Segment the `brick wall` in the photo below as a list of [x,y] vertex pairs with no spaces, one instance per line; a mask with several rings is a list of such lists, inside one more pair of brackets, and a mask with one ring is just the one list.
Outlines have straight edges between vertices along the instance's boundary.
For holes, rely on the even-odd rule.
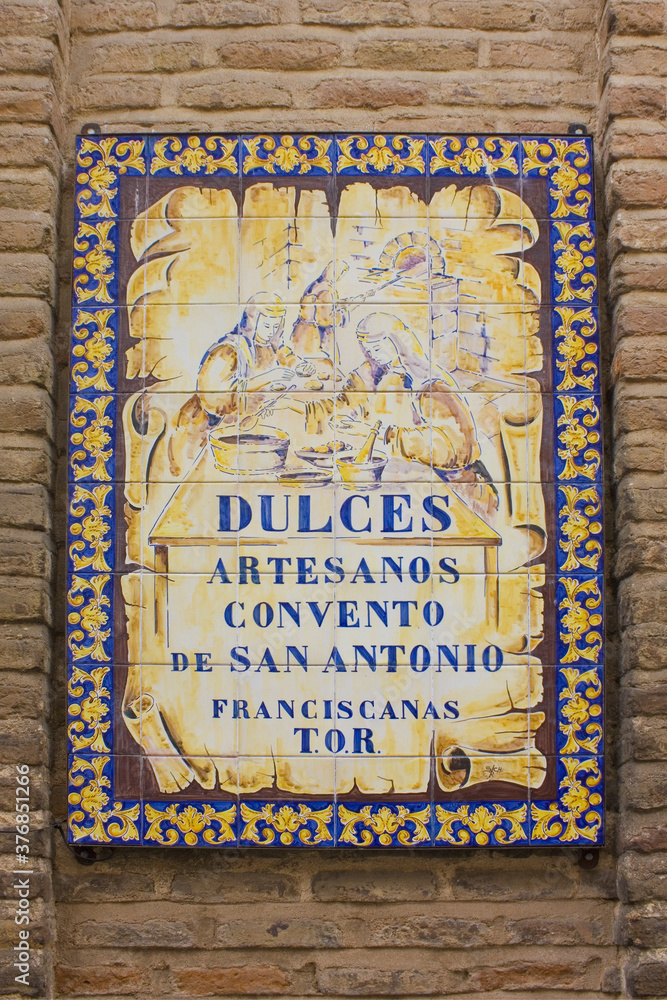
[[[43,897],[37,996],[51,997],[51,964],[61,998],[290,996],[595,998],[611,995],[657,997],[667,992],[667,734],[667,655],[661,646],[667,632],[666,476],[667,406],[667,128],[667,30],[663,0],[484,0],[74,0],[0,0],[0,448],[0,681],[2,810],[11,810],[9,778],[18,752],[33,768],[41,831],[35,838]],[[617,513],[608,519],[609,552],[617,545],[619,653],[607,666],[611,742],[609,846],[596,869],[579,868],[575,852],[562,850],[449,853],[208,852],[114,849],[112,859],[84,869],[48,829],[49,731],[54,733],[53,814],[65,816],[64,646],[51,632],[51,565],[66,515],[63,489],[55,490],[55,529],[50,528],[56,404],[62,453],[67,400],[64,373],[69,316],[64,304],[52,338],[57,271],[65,304],[69,296],[74,134],[90,120],[113,129],[373,129],[564,132],[570,122],[584,122],[597,137],[600,229],[608,225],[607,425]],[[1,949],[16,943],[10,904],[3,904]],[[64,623],[62,571],[54,591],[54,622]],[[609,614],[611,649],[617,624]]]

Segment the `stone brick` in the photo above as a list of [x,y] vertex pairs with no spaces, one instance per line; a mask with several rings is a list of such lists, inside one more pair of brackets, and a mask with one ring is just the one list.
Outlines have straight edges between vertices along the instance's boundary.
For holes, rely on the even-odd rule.
[[185,968],[172,970],[172,979],[177,993],[192,996],[208,996],[258,995],[275,994],[282,995],[290,992],[290,980],[283,970],[275,966],[265,965],[248,965],[243,967],[229,968]]
[[609,940],[609,930],[602,919],[587,917],[562,917],[554,913],[548,917],[542,918],[534,916],[516,920],[507,920],[508,943],[515,945],[540,945],[548,947],[559,946],[578,946],[583,944],[604,945]]
[[660,165],[647,162],[639,166],[632,162],[623,161],[623,163],[613,164],[609,172],[606,183],[606,195],[610,213],[621,207],[638,206],[653,206],[664,207],[667,203],[667,170]]
[[612,377],[614,381],[621,379],[653,379],[665,372],[667,376],[667,336],[659,337],[631,338],[621,341],[616,350],[612,366]]
[[608,31],[621,35],[648,35],[660,33],[665,26],[665,7],[662,0],[614,0],[608,6],[607,15],[609,19]]
[[297,899],[299,895],[298,883],[291,875],[276,875],[259,871],[257,872],[230,872],[218,873],[214,876],[205,873],[198,875],[178,874],[174,876],[171,885],[171,896],[176,899],[197,899],[203,892],[211,903],[222,902],[233,903],[253,900],[290,899]]
[[371,968],[346,966],[320,968],[317,972],[317,984],[320,991],[326,995],[332,994],[346,996],[428,996],[452,993],[463,982],[463,974],[444,970],[430,971],[426,974],[424,968]]
[[[49,744],[49,735],[44,725],[38,719],[17,721],[5,719],[0,730],[0,762],[15,765],[17,761],[32,767],[48,762]],[[33,811],[31,826],[31,836],[39,830],[44,824],[40,822],[40,818]],[[15,834],[14,823],[10,820],[10,831]]]
[[343,942],[341,928],[333,921],[329,920],[292,918],[288,910],[283,910],[280,916],[275,919],[249,919],[235,920],[219,925],[215,937],[216,944],[226,948],[339,948]]
[[41,621],[50,622],[51,615],[49,593],[42,580],[15,578],[10,581],[5,577],[0,577],[0,605],[3,609],[2,616],[8,622],[27,621]]
[[5,37],[0,52],[0,71],[12,73],[31,73],[48,75],[57,73],[60,69],[60,59],[56,43],[52,39],[23,37],[17,38]]
[[21,338],[42,337],[48,337],[51,329],[51,312],[47,303],[42,300],[13,297],[0,299],[0,340],[13,340]]
[[146,991],[150,988],[150,976],[148,970],[129,968],[123,964],[87,967],[76,967],[60,964],[56,966],[55,975],[56,988],[61,996],[73,997],[80,996],[103,996],[116,994],[125,996]]
[[50,502],[48,494],[44,488],[39,486],[5,484],[0,487],[0,527],[22,528],[36,530],[47,530],[50,526]]
[[136,921],[125,918],[111,921],[88,919],[76,925],[72,932],[73,945],[78,948],[126,948],[153,948],[176,949],[196,947],[198,943],[198,934],[182,920],[159,919],[147,919]]
[[619,830],[618,843],[620,851],[633,851],[643,853],[650,853],[667,850],[667,814],[664,810],[659,813],[654,809],[649,813],[638,813],[624,812],[619,821]]
[[380,109],[394,105],[411,107],[426,104],[429,100],[428,87],[423,83],[395,80],[375,80],[333,78],[323,80],[313,88],[308,97],[309,103],[312,107],[330,108],[340,107]]
[[342,27],[354,27],[367,25],[400,26],[413,24],[413,18],[407,0],[364,0],[363,4],[355,0],[301,0],[301,20],[307,24],[332,25]]
[[179,103],[190,108],[233,110],[247,108],[257,108],[290,107],[292,103],[291,95],[286,89],[259,82],[255,79],[246,81],[240,80],[226,80],[217,84],[202,83],[198,84],[187,84],[181,87],[178,95]]
[[560,871],[552,869],[521,869],[517,866],[492,869],[482,868],[479,864],[474,868],[461,866],[456,868],[453,877],[453,890],[455,899],[506,899],[567,898],[574,890],[572,879]]
[[547,16],[546,11],[537,7],[534,3],[517,0],[486,0],[471,5],[467,0],[436,0],[431,6],[431,20],[433,24],[445,27],[459,29],[463,26],[486,31],[524,31],[543,27]]
[[638,761],[658,761],[667,759],[667,719],[638,717],[627,719],[623,723],[622,735],[623,739],[622,743],[621,758],[626,759],[631,758]]
[[341,54],[340,46],[332,42],[304,39],[296,41],[285,40],[266,42],[247,41],[243,42],[230,42],[216,49],[220,65],[238,69],[265,69],[270,66],[276,71],[289,71],[329,69],[340,64]]
[[667,295],[662,293],[640,291],[627,293],[618,300],[614,316],[614,332],[618,341],[624,337],[657,335],[667,333]]
[[50,648],[50,638],[48,630],[44,625],[21,623],[2,623],[0,627],[0,670],[18,670],[25,671],[40,670],[48,673],[50,668],[51,653]]
[[466,70],[476,68],[478,60],[478,46],[476,41],[453,40],[449,39],[436,42],[428,42],[422,39],[409,40],[391,40],[363,41],[354,49],[353,63],[364,68],[414,70],[451,72],[457,70]]
[[434,877],[429,871],[407,871],[382,870],[367,872],[356,869],[338,869],[340,870],[318,872],[312,879],[312,894],[314,898],[323,902],[339,900],[344,901],[376,901],[421,900],[436,898],[437,892]]
[[39,166],[47,166],[55,176],[59,172],[61,159],[57,144],[50,126],[22,122],[18,125],[10,123],[0,124],[0,161],[5,168],[19,166],[23,170]]
[[280,0],[225,0],[224,4],[216,0],[178,0],[172,13],[169,18],[170,23],[178,27],[212,27],[251,26],[277,24],[280,20]]
[[78,81],[90,73],[103,74],[135,74],[139,68],[146,73],[164,73],[181,72],[203,68],[209,63],[205,57],[202,44],[194,41],[181,40],[171,41],[154,41],[142,38],[140,42],[122,44],[105,42],[92,48],[87,38],[75,48],[75,70]]
[[615,469],[616,475],[619,479],[627,472],[639,470],[661,472],[665,470],[666,464],[665,460],[666,456],[667,442],[658,439],[652,442],[645,440],[645,436],[637,432],[622,435],[616,443],[615,456]]
[[34,435],[6,434],[0,433],[0,482],[34,484],[50,487],[53,479],[54,467],[54,454],[48,442]]
[[664,903],[650,903],[640,907],[627,907],[619,914],[617,930],[617,937],[618,943],[624,946],[633,945],[643,948],[658,947],[664,943],[667,935],[667,908]]
[[488,65],[492,67],[548,70],[579,72],[585,62],[585,53],[581,44],[574,38],[568,43],[548,39],[538,43],[521,39],[513,40],[491,41],[489,47]]
[[587,961],[567,962],[555,960],[551,962],[539,961],[532,962],[516,960],[510,963],[500,963],[494,967],[481,967],[471,971],[467,985],[477,991],[522,990],[542,990],[546,988],[579,990],[597,988],[599,984],[600,962],[594,958]]
[[664,395],[660,386],[653,386],[649,387],[632,385],[622,386],[616,388],[614,404],[615,429],[618,434],[630,431],[647,430],[655,431],[667,429],[667,395]]
[[621,900],[629,902],[639,902],[667,899],[667,857],[663,854],[652,854],[648,855],[631,852],[626,852],[619,860],[618,864],[619,872],[619,888]]
[[111,5],[104,0],[77,0],[72,5],[70,24],[72,32],[82,32],[91,33],[130,30],[136,31],[157,27],[159,23],[157,0],[117,0]]
[[62,13],[56,0],[1,0],[0,5],[0,17],[3,27],[3,37],[11,37],[32,36],[57,39],[62,28]]
[[664,995],[667,990],[667,959],[660,960],[647,958],[645,960],[630,964],[625,971],[626,984],[631,997],[654,997]]
[[614,46],[610,52],[608,65],[609,71],[627,76],[658,77],[667,75],[667,49],[660,45],[643,42],[630,45]]
[[54,893],[57,901],[72,903],[78,902],[99,904],[106,902],[128,902],[155,898],[156,892],[154,879],[144,874],[130,871],[126,873],[112,872],[92,874],[88,872],[84,873],[75,870],[71,875],[59,870],[54,877]]
[[0,719],[35,719],[48,714],[48,691],[46,678],[41,674],[32,675],[24,673],[0,672]]
[[105,111],[113,109],[153,109],[159,106],[162,86],[161,81],[144,78],[140,76],[124,77],[122,81],[112,75],[101,76],[76,90],[76,102],[79,113],[91,111]]
[[664,118],[667,107],[667,97],[664,87],[656,87],[643,83],[630,82],[626,83],[614,82],[609,85],[602,98],[606,105],[609,116],[613,118]]
[[[25,226],[30,223],[26,215],[33,212],[54,213],[57,205],[58,188],[56,179],[47,167],[40,167],[31,169],[13,167],[0,170],[0,208],[22,212],[24,217],[17,219]],[[6,233],[3,238],[7,242],[10,234]],[[52,253],[52,246],[47,243],[48,249]],[[15,246],[10,248],[16,250],[23,248]]]
[[663,521],[667,518],[667,487],[643,488],[636,488],[630,478],[626,478],[619,487],[618,504],[616,512],[619,525],[621,525],[628,519],[636,520]]
[[0,213],[0,252],[7,251],[43,251],[51,256],[55,250],[55,236],[52,224],[48,217],[37,213],[30,213],[32,217],[25,218],[28,213],[5,211]]
[[657,573],[647,573],[621,582],[618,593],[619,599],[619,622],[622,627],[639,623],[658,622],[664,622],[667,618],[667,579]]
[[482,920],[411,914],[401,918],[385,919],[376,917],[373,921],[359,927],[356,936],[360,947],[371,945],[390,948],[403,947],[416,947],[469,949],[483,947],[494,943],[492,928]]
[[45,390],[34,386],[0,386],[0,425],[5,432],[36,432],[45,434],[49,437],[53,437],[53,416],[51,402]]
[[1,77],[0,82],[0,123],[8,122],[50,123],[58,116],[52,87],[48,84],[42,86],[42,78],[36,77],[41,86],[30,86],[24,78],[20,78],[12,84],[7,77]]
[[0,343],[0,384],[7,385],[24,385],[31,384],[43,387],[51,392],[53,379],[53,358],[48,345],[44,340],[35,340]]
[[33,576],[43,578],[51,578],[53,558],[50,551],[49,540],[43,533],[33,532],[19,532],[14,529],[11,534],[5,529],[0,529],[0,575],[16,575]]
[[0,253],[0,295],[34,296],[48,298],[52,298],[55,288],[55,271],[53,262],[44,254],[26,253]]

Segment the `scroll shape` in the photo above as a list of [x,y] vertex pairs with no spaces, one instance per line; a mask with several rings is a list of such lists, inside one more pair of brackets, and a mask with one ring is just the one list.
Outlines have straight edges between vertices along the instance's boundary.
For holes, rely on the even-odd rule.
[[556,206],[550,216],[555,219],[574,214],[585,219],[591,206],[592,196],[590,190],[591,176],[587,169],[591,160],[585,139],[570,141],[561,138],[552,138],[545,142],[523,139],[523,170],[524,176],[535,170],[542,176],[549,174],[549,178],[553,185],[549,190],[549,194],[556,200]]
[[[579,476],[594,480],[601,466],[600,433],[597,428],[600,416],[599,408],[592,397],[581,398],[570,396],[556,397],[563,408],[563,414],[557,419],[557,426],[563,429],[558,432],[558,440],[562,447],[558,449],[558,455],[564,462],[564,466],[557,478],[564,480],[573,479]],[[582,451],[585,464],[577,464],[577,458]],[[580,422],[578,415],[579,410],[585,412]]]
[[113,218],[117,215],[111,203],[118,191],[116,186],[119,174],[124,174],[130,170],[144,175],[146,167],[143,155],[145,144],[145,139],[120,140],[116,137],[107,136],[96,141],[86,137],[82,138],[79,152],[77,156],[77,165],[83,168],[83,172],[77,174],[77,184],[86,185],[77,196],[77,206],[83,218],[95,215],[105,218]]
[[[405,168],[412,168],[421,173],[425,173],[425,164],[421,152],[426,140],[403,135],[392,136],[390,146],[385,135],[375,135],[371,145],[364,135],[354,135],[338,140],[339,152],[337,167],[338,172],[348,168],[356,168],[363,173],[368,173],[370,167],[379,172],[401,173]],[[408,155],[401,155],[407,142]],[[355,157],[355,151],[360,154]]]
[[454,812],[440,805],[436,805],[436,817],[441,826],[434,840],[459,846],[469,844],[472,838],[478,846],[486,846],[489,842],[503,844],[512,843],[518,840],[527,839],[527,833],[523,826],[527,816],[527,806],[523,805],[511,811],[498,804],[493,804],[493,813],[484,805],[472,809],[467,805],[461,805]]
[[[602,695],[602,687],[598,671],[595,667],[585,671],[579,671],[575,668],[569,667],[559,670],[568,685],[560,693],[559,700],[567,702],[560,706],[560,714],[563,721],[559,721],[559,729],[567,739],[561,751],[566,754],[581,753],[597,754],[603,731],[600,722],[594,721],[602,715],[602,706],[590,703]],[[584,685],[583,694],[578,690]]]
[[[338,839],[340,843],[351,844],[357,846],[369,846],[374,843],[374,834],[381,846],[389,846],[396,842],[402,846],[412,846],[430,840],[430,833],[427,825],[430,818],[430,806],[415,811],[399,804],[395,806],[396,811],[387,806],[381,806],[375,809],[370,805],[364,806],[358,813],[341,804],[338,808],[339,819],[345,825]],[[355,830],[359,823],[364,827],[359,831]]]
[[[598,327],[591,307],[581,310],[560,306],[555,309],[562,323],[555,331],[557,357],[556,366],[563,374],[561,381],[556,387],[558,391],[573,391],[578,387],[591,391],[595,391],[598,367],[595,361],[591,360],[591,356],[597,354],[597,345],[595,337]],[[591,342],[588,338],[594,338]]]
[[562,842],[584,841],[597,842],[602,822],[602,796],[596,789],[603,779],[597,758],[582,759],[563,757],[560,762],[566,771],[558,786],[561,791],[559,802],[550,803],[545,809],[533,801],[531,805],[531,817],[534,822],[531,835],[531,840],[545,840],[556,839]]
[[[204,173],[208,175],[213,174],[218,170],[225,170],[233,174],[237,173],[237,162],[234,152],[238,144],[238,140],[225,139],[221,136],[210,136],[205,139],[203,146],[199,137],[193,135],[188,137],[185,147],[181,138],[174,136],[166,136],[156,141],[150,167],[150,173],[155,174],[158,170],[167,169],[173,174],[180,175],[185,171],[190,174]],[[167,151],[176,155],[170,158]]]
[[[115,223],[111,221],[99,222],[93,225],[80,220],[73,247],[80,254],[74,258],[73,265],[75,269],[84,272],[76,275],[74,279],[74,292],[79,303],[94,300],[101,303],[113,303],[109,293],[108,286],[115,276],[115,272],[111,269],[115,261],[107,251],[114,253],[115,246],[109,235]],[[95,241],[95,245],[90,249],[90,240]],[[94,284],[90,284],[91,278]]]
[[568,647],[561,659],[561,663],[571,663],[581,659],[597,663],[602,645],[602,636],[598,630],[602,623],[602,615],[595,611],[601,604],[602,599],[597,578],[593,577],[580,580],[575,578],[561,577],[558,582],[565,588],[565,597],[558,603],[558,609],[565,612],[560,619],[561,632],[560,639]]
[[[70,771],[70,780],[75,789],[68,796],[69,805],[81,807],[70,813],[69,824],[75,842],[85,837],[97,842],[109,843],[113,840],[121,840],[125,842],[139,841],[139,835],[136,823],[139,817],[140,808],[139,803],[132,805],[115,801],[110,809],[105,808],[111,801],[105,789],[111,787],[110,778],[105,772],[111,759],[107,756],[100,756],[90,759],[75,756]],[[92,776],[87,783],[84,775],[92,771]],[[92,820],[92,825],[84,826],[80,824]]]
[[[106,744],[104,736],[111,726],[111,721],[104,721],[110,710],[111,693],[104,683],[110,667],[97,667],[88,671],[74,665],[68,687],[68,691],[71,697],[68,713],[76,718],[68,725],[68,736],[74,749],[80,751],[88,748],[96,752],[108,752],[111,748]],[[85,684],[91,686],[85,699],[81,700],[86,692]]]
[[[110,657],[106,652],[104,644],[111,634],[111,629],[104,628],[110,618],[104,609],[111,606],[110,598],[103,592],[110,579],[109,574],[101,574],[90,578],[85,578],[74,575],[67,597],[68,607],[72,609],[68,614],[68,624],[81,627],[73,629],[68,638],[68,645],[75,660],[89,658],[98,661],[109,661]],[[87,601],[82,592],[91,591],[93,595]],[[80,645],[87,637],[92,641],[88,646]]]
[[465,171],[475,175],[482,170],[491,175],[499,170],[506,170],[515,175],[519,172],[517,161],[513,153],[519,143],[498,137],[487,137],[480,146],[480,140],[475,137],[469,137],[463,150],[461,140],[455,136],[447,136],[429,142],[434,154],[430,161],[430,173],[435,174],[444,169],[460,175]]
[[[581,489],[575,486],[558,486],[559,492],[565,497],[565,504],[558,510],[558,517],[565,519],[559,524],[561,536],[558,543],[561,550],[568,553],[561,569],[568,572],[584,567],[596,572],[602,553],[602,545],[596,538],[590,538],[591,534],[600,534],[603,526],[599,520],[590,520],[601,512],[601,500],[597,487],[588,487]],[[585,552],[579,551],[583,545]],[[578,506],[584,503],[583,510]]]
[[[332,818],[333,808],[330,804],[323,809],[315,810],[304,804],[298,804],[298,811],[288,805],[276,807],[268,802],[260,809],[253,809],[245,804],[241,804],[241,814],[245,825],[240,837],[241,841],[248,840],[254,843],[273,844],[278,833],[281,845],[289,846],[295,841],[295,833],[302,844],[312,845],[334,840],[329,828]],[[313,829],[309,828],[308,824],[313,824]],[[259,826],[263,826],[260,832]]]
[[[150,822],[150,826],[144,836],[144,840],[156,842],[163,845],[173,845],[179,841],[179,830],[183,835],[184,843],[189,846],[196,846],[202,838],[206,844],[217,845],[237,840],[232,825],[236,816],[236,806],[232,805],[222,810],[205,803],[200,806],[171,803],[164,810],[160,810],[147,803],[144,810],[145,818]],[[161,825],[166,822],[170,825],[164,832]],[[217,831],[212,825],[217,824]]]
[[[318,167],[327,173],[332,173],[332,164],[328,152],[332,140],[312,135],[301,136],[296,144],[292,135],[282,135],[278,144],[271,135],[261,135],[243,140],[247,153],[243,162],[243,170],[245,174],[260,168],[272,174],[277,172],[305,174]],[[265,158],[260,153],[266,153]]]

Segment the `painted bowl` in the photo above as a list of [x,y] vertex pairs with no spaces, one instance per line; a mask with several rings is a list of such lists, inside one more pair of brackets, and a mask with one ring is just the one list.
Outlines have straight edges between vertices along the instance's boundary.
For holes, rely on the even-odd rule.
[[278,428],[264,427],[248,432],[234,433],[227,429],[215,429],[208,435],[215,465],[218,470],[230,474],[251,475],[278,471],[284,468],[290,440],[289,435]]
[[389,460],[387,456],[379,454],[372,457],[371,461],[360,463],[355,463],[353,455],[347,455],[335,458],[336,464],[344,486],[361,490],[371,490],[379,487],[384,470]]

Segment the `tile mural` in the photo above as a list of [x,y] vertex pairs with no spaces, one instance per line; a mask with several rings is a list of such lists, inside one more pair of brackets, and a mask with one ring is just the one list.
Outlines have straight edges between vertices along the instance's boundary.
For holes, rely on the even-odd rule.
[[602,469],[596,261],[591,139],[579,137],[358,134],[95,135],[78,137],[74,250],[68,523],[69,833],[71,842],[176,847],[456,848],[602,844],[603,840],[603,682]]

